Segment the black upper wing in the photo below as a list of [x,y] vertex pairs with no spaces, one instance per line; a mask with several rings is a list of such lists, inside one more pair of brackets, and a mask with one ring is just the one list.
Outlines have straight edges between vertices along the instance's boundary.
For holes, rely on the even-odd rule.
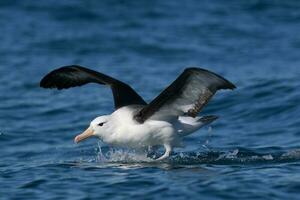
[[136,114],[135,118],[138,122],[142,123],[148,119],[165,120],[172,119],[181,115],[186,115],[190,116],[195,117],[208,102],[218,89],[234,89],[235,87],[232,83],[220,76],[214,73],[204,69],[198,68],[187,68],[176,80],[161,93],[151,102]]
[[72,87],[79,86],[89,83],[95,83],[107,85],[111,87],[113,94],[115,106],[116,110],[117,109],[124,106],[136,104],[141,105],[147,105],[147,103],[128,85],[122,82],[111,77],[96,71],[88,69],[87,68],[75,65],[65,66],[52,71],[43,78],[40,83],[40,86],[44,88],[51,88],[64,89]]

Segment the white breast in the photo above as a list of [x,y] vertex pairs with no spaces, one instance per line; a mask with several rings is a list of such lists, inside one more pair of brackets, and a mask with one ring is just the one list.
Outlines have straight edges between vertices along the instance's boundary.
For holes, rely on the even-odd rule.
[[119,109],[112,114],[109,122],[110,134],[103,138],[103,142],[113,145],[134,148],[138,148],[156,145],[162,145],[166,143],[170,143],[177,135],[171,123],[164,121],[147,120],[142,125],[134,120],[133,117],[137,109],[136,107],[127,106]]

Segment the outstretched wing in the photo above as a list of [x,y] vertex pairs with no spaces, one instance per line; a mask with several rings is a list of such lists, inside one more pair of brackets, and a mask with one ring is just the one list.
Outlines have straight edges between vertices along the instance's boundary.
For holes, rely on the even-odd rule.
[[106,75],[84,67],[75,65],[65,66],[52,71],[43,78],[40,83],[40,86],[44,88],[51,88],[64,89],[72,87],[80,86],[89,83],[95,83],[107,85],[111,87],[113,94],[115,106],[115,109],[117,109],[124,106],[136,104],[141,105],[147,105],[147,103],[128,85],[118,80]]
[[166,120],[174,118],[180,116],[185,115],[195,117],[208,102],[213,95],[220,89],[234,89],[235,87],[232,83],[220,76],[214,73],[204,69],[198,68],[187,68],[177,79],[160,94],[151,102],[136,114],[135,118],[138,122],[142,123],[148,119],[162,120]]

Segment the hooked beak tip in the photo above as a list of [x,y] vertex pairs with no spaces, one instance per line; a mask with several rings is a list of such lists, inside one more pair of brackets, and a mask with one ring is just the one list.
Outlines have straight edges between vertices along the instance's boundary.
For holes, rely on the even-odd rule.
[[76,143],[76,144],[80,141],[78,136],[77,135],[74,139],[74,143]]

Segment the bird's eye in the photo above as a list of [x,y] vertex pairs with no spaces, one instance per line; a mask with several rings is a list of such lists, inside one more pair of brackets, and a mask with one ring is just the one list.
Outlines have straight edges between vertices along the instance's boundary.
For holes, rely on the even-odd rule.
[[103,126],[104,124],[104,122],[102,122],[97,125],[99,126]]

